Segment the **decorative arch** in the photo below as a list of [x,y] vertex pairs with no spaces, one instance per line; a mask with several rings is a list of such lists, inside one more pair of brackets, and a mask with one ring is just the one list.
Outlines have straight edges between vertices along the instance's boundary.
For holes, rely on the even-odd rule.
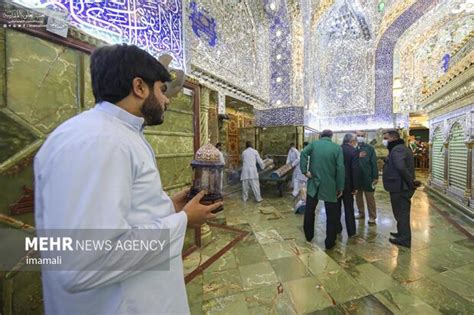
[[382,36],[377,47],[375,57],[375,114],[384,120],[388,120],[392,119],[393,100],[393,55],[396,43],[400,37],[407,29],[427,12],[436,5],[437,1],[429,0],[419,0],[411,6],[396,19],[388,28]]
[[434,130],[430,136],[431,146],[431,175],[433,179],[442,182],[444,178],[444,137],[443,126],[444,125],[440,124],[432,128]]
[[464,115],[448,120],[447,126],[448,128],[447,140],[449,141],[453,135],[453,131],[455,127],[459,126],[462,130],[464,141],[465,142],[469,141],[470,139],[470,130],[468,122],[466,115]]
[[429,141],[431,142],[433,141],[437,131],[440,131],[442,128],[442,122],[440,122],[435,124],[434,124],[430,126],[429,133]]
[[448,146],[448,186],[453,189],[453,192],[458,192],[462,195],[466,189],[467,181],[466,172],[467,174],[467,164],[468,150],[465,144],[465,128],[462,119],[455,119],[450,125],[450,132]]
[[380,39],[376,44],[375,49],[368,58],[367,62],[373,61],[373,67],[370,71],[370,81],[367,86],[372,96],[365,100],[371,105],[366,108],[366,112],[358,113],[354,115],[348,116],[341,114],[336,116],[332,115],[326,115],[323,111],[319,110],[320,102],[315,91],[316,87],[309,93],[308,104],[310,111],[314,112],[317,118],[309,124],[321,129],[331,126],[333,129],[342,130],[362,128],[375,128],[380,127],[384,128],[403,127],[408,126],[408,116],[401,114],[393,114],[393,61],[394,51],[396,43],[402,34],[426,13],[436,5],[439,1],[427,0],[418,0],[397,17],[390,26],[386,28]]

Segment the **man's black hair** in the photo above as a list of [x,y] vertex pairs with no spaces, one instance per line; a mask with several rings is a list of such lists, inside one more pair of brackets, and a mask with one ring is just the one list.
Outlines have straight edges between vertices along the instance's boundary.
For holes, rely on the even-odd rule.
[[217,142],[219,143],[216,143],[215,147],[217,148],[223,145],[221,144],[223,143]]
[[106,101],[115,104],[129,95],[132,89],[132,82],[134,78],[141,77],[152,90],[155,81],[167,82],[171,81],[171,76],[165,67],[155,58],[145,51],[133,45],[122,44],[118,45],[107,46],[96,49],[92,54],[90,64],[91,77],[93,93],[96,103]]
[[331,138],[332,138],[333,134],[334,133],[330,130],[323,130],[321,133],[320,138],[326,137]]
[[310,143],[306,141],[303,143],[303,147],[305,147]]
[[248,141],[246,143],[246,148],[252,147],[252,142]]
[[290,142],[290,147],[292,147],[296,145],[292,142],[291,144]]
[[388,134],[390,136],[394,139],[396,139],[394,140],[400,139],[400,135],[398,131],[396,130],[390,129],[392,130],[387,130],[383,133],[386,134]]

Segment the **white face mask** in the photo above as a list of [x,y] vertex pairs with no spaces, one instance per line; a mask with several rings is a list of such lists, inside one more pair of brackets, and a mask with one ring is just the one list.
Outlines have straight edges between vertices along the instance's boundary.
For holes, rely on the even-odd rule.
[[387,139],[383,139],[383,145],[386,147],[388,147],[388,140]]
[[357,142],[360,143],[364,143],[365,142],[365,138],[361,136],[357,136]]

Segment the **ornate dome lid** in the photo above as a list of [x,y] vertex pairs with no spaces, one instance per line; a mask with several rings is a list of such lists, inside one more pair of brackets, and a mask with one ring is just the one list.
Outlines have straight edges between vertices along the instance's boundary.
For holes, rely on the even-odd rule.
[[220,161],[219,157],[220,153],[218,149],[210,143],[208,143],[199,148],[195,155],[195,159],[192,164],[209,165],[223,166],[223,165]]

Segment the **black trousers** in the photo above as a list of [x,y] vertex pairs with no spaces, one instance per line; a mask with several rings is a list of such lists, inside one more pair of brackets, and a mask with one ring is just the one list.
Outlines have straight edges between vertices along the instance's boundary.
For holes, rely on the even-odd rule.
[[411,242],[410,212],[411,208],[411,199],[415,191],[402,191],[400,192],[390,192],[390,198],[392,209],[395,219],[397,222],[397,232],[399,235],[398,239],[403,242],[410,244]]
[[[338,223],[338,202],[325,202],[326,216],[326,237],[325,244],[327,248],[334,246],[337,237]],[[304,218],[304,226],[303,224],[306,240],[310,241],[314,238],[315,215],[315,210],[318,203],[318,199],[311,197],[307,194],[306,207]],[[339,222],[340,220],[340,214],[339,216]]]
[[341,209],[343,203],[344,205],[345,222],[347,233],[349,237],[355,235],[356,231],[356,227],[354,213],[354,198],[352,192],[344,191],[342,196],[338,200],[338,227],[337,231],[339,234],[342,230],[342,226],[340,221],[341,215]]

